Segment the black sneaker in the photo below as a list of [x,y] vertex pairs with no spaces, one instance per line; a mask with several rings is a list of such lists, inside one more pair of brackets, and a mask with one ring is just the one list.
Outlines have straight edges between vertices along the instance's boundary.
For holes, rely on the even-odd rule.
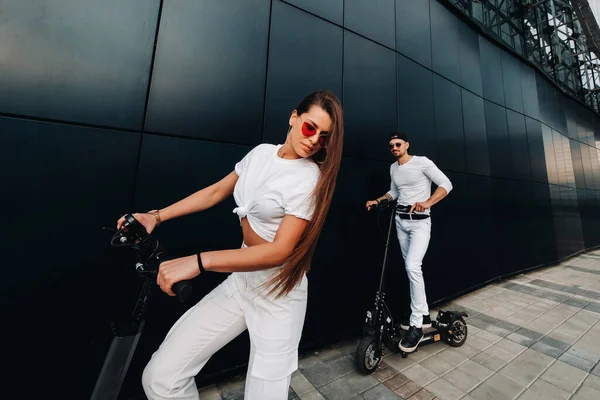
[[409,353],[415,351],[418,346],[420,342],[424,337],[422,329],[411,326],[408,331],[404,338],[400,341],[399,346],[400,350],[405,351],[403,352]]
[[[422,329],[425,329],[433,327],[432,326],[430,315],[429,314],[422,317]],[[407,319],[408,320],[403,320],[400,325],[401,330],[409,330],[410,326],[409,320]]]

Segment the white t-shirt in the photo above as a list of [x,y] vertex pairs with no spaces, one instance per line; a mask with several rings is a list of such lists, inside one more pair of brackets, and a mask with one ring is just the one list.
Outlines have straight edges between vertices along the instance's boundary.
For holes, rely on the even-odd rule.
[[[390,167],[391,184],[388,192],[399,205],[412,205],[417,202],[425,202],[431,197],[431,186],[432,182],[439,186],[444,188],[448,193],[452,190],[452,185],[448,177],[429,159],[425,156],[413,156],[410,160],[402,166],[398,162],[394,162]],[[424,213],[429,214],[431,209],[427,209]]]
[[254,148],[239,162],[235,166],[235,171],[239,177],[234,189],[233,195],[237,205],[233,212],[239,216],[240,220],[246,216],[252,229],[263,239],[272,242],[283,218],[287,214],[308,220],[312,217],[314,211],[313,200],[313,191],[318,181],[320,172],[318,165],[311,158],[303,158],[291,160],[280,158],[277,153],[282,145],[260,144]]

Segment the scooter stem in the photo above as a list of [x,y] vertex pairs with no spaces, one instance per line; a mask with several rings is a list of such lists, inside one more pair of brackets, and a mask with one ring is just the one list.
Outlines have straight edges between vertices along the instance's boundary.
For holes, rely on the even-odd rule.
[[379,292],[381,293],[383,289],[383,285],[387,261],[387,257],[392,226],[394,221],[395,212],[395,208],[392,208],[390,219],[385,247],[383,263],[382,271],[380,279]]

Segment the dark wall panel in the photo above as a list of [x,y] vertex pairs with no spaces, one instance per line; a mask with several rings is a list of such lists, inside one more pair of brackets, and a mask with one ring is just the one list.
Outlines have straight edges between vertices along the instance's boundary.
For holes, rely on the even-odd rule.
[[490,166],[487,139],[484,100],[480,97],[462,89],[462,103],[466,157],[466,169],[468,173],[490,176]]
[[510,150],[512,165],[512,176],[519,179],[529,180],[531,177],[531,170],[529,156],[529,151],[527,137],[527,133],[524,116],[511,110],[507,110],[507,123],[509,136]]
[[109,0],[99,3],[88,0],[56,0],[46,1],[36,0],[32,1],[3,1],[1,5],[3,23],[0,32],[0,41],[3,45],[0,51],[0,112],[5,113],[131,129],[141,130],[160,0],[135,0],[126,2]]
[[[319,16],[336,24],[343,25],[344,0],[285,0],[286,2],[294,5],[302,9]],[[280,1],[279,0],[275,0],[274,2]]]
[[591,154],[589,146],[578,142],[575,142],[578,144],[580,152],[582,163],[583,172],[585,183],[585,187],[588,189],[595,189],[595,177],[593,171],[592,172]]
[[531,169],[531,179],[536,182],[548,183],[548,179],[545,155],[545,151],[542,130],[542,124],[537,120],[527,117],[525,117],[526,122],[527,140],[529,153],[529,157]]
[[[342,55],[343,29],[284,3],[277,1],[273,3],[270,36],[266,101],[265,130],[264,140],[273,143],[281,143],[285,141],[291,113],[305,96],[316,90],[331,90],[341,101],[342,97]],[[311,55],[308,57],[299,57],[300,54]],[[318,68],[315,68],[315,60],[318,60]]]
[[458,27],[458,20],[452,13],[436,0],[430,0],[431,32],[432,64],[433,71],[456,83],[460,82],[459,34]]
[[505,101],[502,65],[502,54],[500,49],[489,41],[481,36],[479,35],[480,57],[483,91],[483,96],[485,99],[503,106]]
[[523,107],[525,115],[538,120],[540,119],[540,115],[538,97],[536,79],[536,71],[521,61],[520,64],[521,85],[523,97]]
[[478,34],[462,22],[458,22],[459,44],[460,76],[460,85],[465,88],[475,93],[480,96],[483,96],[482,75],[481,71],[479,43]]
[[502,177],[507,178],[512,176],[511,155],[510,146],[505,108],[488,101],[484,101],[484,107],[486,124],[487,142],[489,154],[490,170],[491,176],[496,177]]
[[588,146],[587,147],[590,154],[590,160],[592,171],[594,182],[594,186],[593,186],[596,190],[600,190],[600,157],[598,149]]
[[435,161],[435,131],[433,85],[433,79],[432,72],[402,56],[398,54],[397,58],[398,108],[398,126],[400,131],[406,132],[409,136],[411,148],[411,154],[425,155]]
[[554,148],[553,133],[551,128],[544,124],[542,124],[542,135],[544,146],[544,151],[546,163],[546,169],[548,176],[548,183],[556,185],[559,183],[558,170]]
[[586,189],[585,176],[582,157],[580,147],[580,143],[574,140],[569,140],[571,155],[572,160],[576,186],[579,189]]
[[[112,308],[114,297],[106,288],[123,280],[118,263],[107,255],[111,234],[102,230],[103,226],[114,227],[118,218],[130,205],[140,138],[139,134],[7,118],[0,118],[0,167],[5,173],[0,174],[0,185],[10,190],[10,196],[1,196],[0,205],[7,211],[3,217],[0,239],[4,264],[16,266],[4,271],[5,283],[0,290],[0,301],[5,317],[10,323],[11,346],[20,349],[18,353],[8,351],[12,366],[5,378],[21,389],[25,383],[20,380],[26,377],[17,372],[29,368],[31,359],[36,358],[37,367],[44,371],[36,376],[36,388],[31,388],[30,393],[51,398],[88,398],[106,349],[106,322]],[[73,380],[73,384],[56,386],[58,373]],[[8,394],[13,388],[6,388]]]
[[466,171],[465,148],[463,125],[461,94],[461,90],[459,86],[435,74],[433,78],[435,113],[436,135],[436,160],[440,168],[455,171],[462,172]]
[[506,108],[522,113],[524,112],[524,107],[521,83],[521,72],[519,60],[507,53],[502,53],[502,67],[504,90]]
[[430,8],[429,1],[396,0],[396,50],[407,57],[428,68],[431,68],[431,37]]
[[387,139],[390,132],[397,129],[397,118],[395,53],[391,50],[346,31],[344,42],[344,68],[343,83],[345,126],[345,135],[344,152],[346,156],[374,158],[383,160],[389,158],[389,152],[387,148]]
[[201,2],[190,0],[166,0],[163,4],[147,117],[147,129],[156,132],[173,133],[198,138],[218,140],[257,145],[262,139],[264,93],[270,6],[267,0],[251,0],[240,2]]
[[344,27],[390,48],[395,49],[395,7],[394,0],[353,0],[344,2]]

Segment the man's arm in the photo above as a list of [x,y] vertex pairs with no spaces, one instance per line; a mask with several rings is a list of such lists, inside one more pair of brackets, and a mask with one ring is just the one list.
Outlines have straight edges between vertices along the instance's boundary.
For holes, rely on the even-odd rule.
[[426,209],[430,208],[446,197],[453,187],[449,179],[431,160],[427,160],[427,165],[423,170],[424,174],[432,180],[438,187],[431,197],[426,202],[418,202],[413,205],[410,211],[412,213],[414,209],[418,212],[422,212]]

